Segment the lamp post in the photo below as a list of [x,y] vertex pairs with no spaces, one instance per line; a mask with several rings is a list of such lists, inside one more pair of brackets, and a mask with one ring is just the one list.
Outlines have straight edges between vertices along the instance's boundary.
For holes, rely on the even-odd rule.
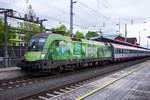
[[127,24],[125,24],[125,44],[127,41]]
[[119,32],[120,35],[120,27],[121,29],[120,25],[121,27],[120,19],[119,17],[119,21],[118,24],[115,24],[118,26],[119,30],[116,32]]
[[140,47],[141,38],[140,34],[141,32],[139,30],[139,45]]
[[147,38],[147,48],[149,48],[148,39],[150,39],[150,36],[147,36],[148,40]]

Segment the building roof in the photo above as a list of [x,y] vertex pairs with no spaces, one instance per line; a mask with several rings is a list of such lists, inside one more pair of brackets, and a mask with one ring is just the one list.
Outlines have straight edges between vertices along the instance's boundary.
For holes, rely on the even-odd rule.
[[124,35],[123,34],[115,33],[110,33],[112,34],[107,33],[103,33],[102,36],[110,39],[114,39],[118,36],[119,36],[123,37]]
[[[138,40],[134,37],[131,38],[127,38],[127,41],[130,42],[134,43],[134,42]],[[121,38],[125,40],[125,37],[123,37],[119,35],[120,36],[118,36],[114,39]]]
[[104,42],[108,42],[120,44],[134,47],[141,48],[145,49],[150,50],[150,49],[149,49],[142,47],[138,46],[140,45],[135,45],[128,43],[127,43],[117,40],[106,38],[102,36],[97,37],[91,38],[89,39],[91,40]]
[[135,38],[127,38],[127,40],[133,43],[134,42],[138,40]]

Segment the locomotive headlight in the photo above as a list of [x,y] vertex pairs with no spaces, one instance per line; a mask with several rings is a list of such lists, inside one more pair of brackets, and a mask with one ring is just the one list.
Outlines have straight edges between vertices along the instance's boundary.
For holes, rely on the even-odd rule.
[[24,57],[26,57],[26,54],[24,54]]
[[45,58],[45,54],[41,54],[41,59],[44,59]]

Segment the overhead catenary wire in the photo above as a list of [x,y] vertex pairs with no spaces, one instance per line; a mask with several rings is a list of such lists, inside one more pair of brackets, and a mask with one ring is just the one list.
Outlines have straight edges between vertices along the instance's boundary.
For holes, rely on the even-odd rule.
[[102,14],[96,10],[83,3],[79,1],[78,2],[78,3],[86,7],[92,11],[96,13],[107,20],[108,20],[114,24],[115,24],[117,23],[111,20],[111,19],[106,16]]
[[[61,19],[58,19],[50,16],[47,17],[50,18],[51,20],[60,21],[60,22],[64,22],[64,23],[70,23],[64,20]],[[27,9],[23,9],[18,7],[13,4],[13,6],[15,6],[15,9],[24,11],[22,12],[23,13],[23,12],[28,12],[26,11]],[[79,25],[79,24],[74,24],[74,25],[79,27],[80,26],[80,27],[87,27],[87,26]],[[62,10],[62,9],[57,9],[60,11],[64,14],[65,11]],[[78,18],[82,20],[84,19],[85,20],[85,18],[81,18],[82,17],[76,16]],[[89,20],[86,20],[86,23],[87,23],[87,21],[89,22],[89,24],[92,24],[93,22],[89,22]],[[5,3],[9,5],[12,5],[12,4]],[[66,12],[69,15],[69,13]],[[39,13],[38,15],[40,15]],[[88,27],[90,27],[90,25]],[[91,21],[91,20],[90,20]]]
[[[76,26],[81,28],[85,28],[85,27],[88,28],[88,27],[92,27],[94,25],[93,23],[96,23],[93,21],[92,23],[91,20],[89,21],[89,20],[85,20],[85,18],[81,18],[82,17],[76,16],[77,17],[77,19],[82,19],[80,21],[83,21],[83,19],[86,21],[86,24],[85,25],[79,25],[79,24],[74,23],[74,26]],[[52,16],[48,16],[48,15],[42,15],[42,16],[46,16],[49,19],[54,21],[59,21],[59,22],[62,22],[68,24],[69,22],[68,20],[60,19],[60,18],[52,17]],[[20,13],[22,13],[28,9],[23,9],[16,6],[13,4],[15,6],[15,9],[22,10],[23,12]],[[62,13],[64,13],[65,11],[61,10]],[[87,21],[90,25],[87,25]],[[38,15],[41,15],[41,14],[38,14]],[[99,13],[98,15],[100,15]],[[83,5],[83,3],[82,4]],[[92,9],[93,10],[93,9]],[[37,13],[37,12],[36,12]],[[66,12],[67,13],[67,12]],[[104,16],[103,16],[104,17]],[[92,25],[93,24],[93,25]],[[91,25],[91,26],[90,26]]]

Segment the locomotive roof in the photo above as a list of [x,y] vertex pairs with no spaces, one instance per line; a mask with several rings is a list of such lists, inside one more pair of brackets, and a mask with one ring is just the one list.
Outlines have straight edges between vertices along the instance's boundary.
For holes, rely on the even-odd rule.
[[42,37],[48,37],[49,33],[40,33],[35,35],[31,38]]

